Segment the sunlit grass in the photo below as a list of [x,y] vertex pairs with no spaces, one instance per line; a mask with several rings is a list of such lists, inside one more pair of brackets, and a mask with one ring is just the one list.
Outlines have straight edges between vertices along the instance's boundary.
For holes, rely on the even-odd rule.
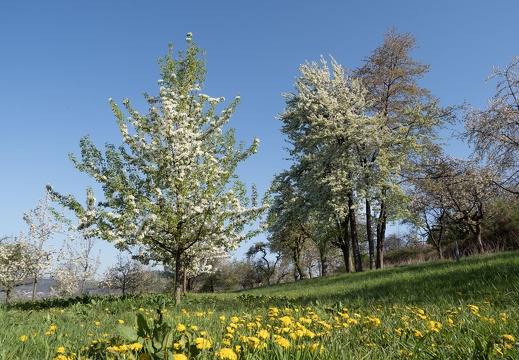
[[0,359],[262,359],[456,359],[519,358],[519,253],[511,253],[465,259],[459,264],[448,261],[315,279],[230,294],[186,296],[181,307],[173,306],[173,299],[166,295],[119,297],[88,297],[32,303],[19,303],[0,311]]

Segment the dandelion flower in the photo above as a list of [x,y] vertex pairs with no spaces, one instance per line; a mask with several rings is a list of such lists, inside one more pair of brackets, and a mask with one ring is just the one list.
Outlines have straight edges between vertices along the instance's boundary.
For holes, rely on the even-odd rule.
[[194,341],[196,345],[196,348],[201,350],[203,349],[207,349],[211,348],[211,343],[209,340],[202,338],[195,338]]
[[219,353],[219,357],[222,359],[237,360],[238,358],[237,354],[231,349],[229,348],[222,348]]
[[290,341],[288,339],[281,337],[280,337],[275,340],[275,341],[277,344],[284,348],[286,348],[290,347]]
[[505,340],[512,341],[512,342],[515,341],[515,337],[512,335],[508,334],[504,334],[503,337]]
[[22,335],[22,337],[21,335],[19,339],[22,343],[23,342],[27,340],[27,336],[25,335]]

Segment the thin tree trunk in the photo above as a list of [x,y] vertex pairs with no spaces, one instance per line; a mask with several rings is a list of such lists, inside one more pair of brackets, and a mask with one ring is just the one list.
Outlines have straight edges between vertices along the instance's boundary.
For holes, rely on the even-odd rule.
[[176,254],[175,264],[174,285],[174,296],[176,305],[180,305],[181,301],[181,298],[183,290],[183,280],[182,274],[183,272],[182,255],[181,251]]
[[387,220],[386,205],[385,200],[382,200],[379,218],[377,224],[377,229],[376,264],[376,269],[382,269],[384,265],[383,257],[384,249],[385,231],[386,233]]
[[365,203],[366,226],[366,231],[368,243],[369,261],[369,268],[372,269],[375,267],[375,249],[373,231],[372,226],[372,222],[371,205],[370,201],[366,196]]
[[484,253],[484,248],[482,240],[482,233],[481,224],[482,223],[478,222],[475,227],[476,227],[476,233],[475,235],[478,248],[478,252],[481,254],[482,253]]
[[6,303],[10,303],[11,302],[12,288],[8,287],[7,286],[6,293]]
[[340,231],[339,232],[339,240],[338,238],[340,248],[342,253],[346,271],[348,273],[352,272],[353,266],[351,252],[351,241],[349,229],[349,215],[342,221],[337,221],[338,226]]
[[355,269],[356,272],[362,272],[362,259],[360,251],[360,247],[358,241],[358,235],[356,217],[353,201],[352,197],[350,195],[348,198],[349,218],[351,241],[353,253]]
[[38,275],[36,274],[34,278],[33,284],[32,297],[32,301],[35,302],[36,298],[37,287],[38,281]]

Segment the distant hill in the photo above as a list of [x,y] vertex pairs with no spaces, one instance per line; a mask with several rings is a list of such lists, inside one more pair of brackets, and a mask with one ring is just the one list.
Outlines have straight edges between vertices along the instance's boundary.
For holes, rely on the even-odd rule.
[[[39,299],[45,299],[52,298],[51,289],[54,284],[55,284],[55,280],[48,278],[39,279],[38,284],[36,298]],[[22,285],[15,288],[12,293],[12,301],[27,300],[32,299],[33,284],[29,284],[27,285]],[[104,294],[104,290],[96,286],[96,284],[90,284],[85,288],[85,293],[90,294]],[[1,288],[0,293],[0,302],[5,302],[5,295],[6,297],[5,289]]]

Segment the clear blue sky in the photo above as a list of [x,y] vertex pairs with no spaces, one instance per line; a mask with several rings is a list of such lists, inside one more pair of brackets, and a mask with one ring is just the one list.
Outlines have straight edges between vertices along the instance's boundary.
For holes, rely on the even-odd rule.
[[[204,92],[213,97],[232,98],[239,93],[243,101],[229,124],[237,130],[237,139],[250,143],[255,135],[261,140],[259,152],[240,168],[240,175],[247,184],[256,183],[261,193],[267,188],[274,175],[286,167],[284,145],[276,115],[282,112],[285,105],[280,93],[292,91],[300,64],[330,54],[344,66],[354,68],[380,44],[387,29],[395,25],[399,32],[409,32],[415,36],[420,47],[412,56],[431,65],[431,71],[421,83],[439,97],[443,105],[459,104],[464,101],[482,108],[495,89],[495,83],[483,84],[493,65],[504,66],[519,53],[517,19],[519,4],[517,0],[490,1],[474,0],[310,1],[306,0],[220,1],[178,1],[174,0],[136,1],[32,1],[0,1],[0,118],[1,124],[0,235],[16,235],[27,228],[22,218],[23,212],[36,207],[38,199],[44,195],[45,184],[52,184],[56,190],[84,199],[85,187],[94,183],[74,168],[68,159],[68,152],[78,153],[80,137],[88,133],[100,148],[107,142],[120,144],[117,126],[108,104],[109,97],[120,103],[127,96],[143,114],[147,110],[141,92],[157,93],[158,68],[156,59],[166,54],[170,41],[183,50],[186,33],[193,32],[195,42],[206,51],[208,75]],[[115,251],[103,243],[103,266],[114,263]],[[469,153],[465,146],[456,143],[451,148],[453,155],[464,156]]]

